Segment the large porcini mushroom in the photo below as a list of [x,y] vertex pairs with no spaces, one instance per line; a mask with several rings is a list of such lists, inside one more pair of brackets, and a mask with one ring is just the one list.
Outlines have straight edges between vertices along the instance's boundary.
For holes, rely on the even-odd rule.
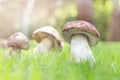
[[65,24],[62,30],[63,36],[65,40],[71,44],[71,48],[70,59],[73,59],[71,60],[76,62],[74,63],[85,63],[87,61],[91,63],[89,64],[94,64],[95,60],[91,50],[90,47],[91,46],[96,45],[99,40],[99,38],[100,36],[98,31],[95,27],[95,26],[85,21],[81,20],[82,21],[72,21]]
[[46,53],[48,51],[52,49],[62,49],[62,48],[64,44],[60,37],[60,36],[56,29],[50,26],[46,26],[41,28],[40,28],[34,31],[32,35],[33,39],[35,39],[38,44],[34,49],[34,53]]
[[23,33],[19,32],[12,34],[8,39],[7,44],[9,48],[8,53],[8,55],[12,55],[17,54],[21,52],[21,49],[25,50],[29,49],[29,42],[27,38]]

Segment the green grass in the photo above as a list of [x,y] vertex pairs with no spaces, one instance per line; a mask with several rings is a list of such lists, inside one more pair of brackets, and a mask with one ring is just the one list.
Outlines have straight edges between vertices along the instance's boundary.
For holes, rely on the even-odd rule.
[[92,51],[96,60],[96,63],[94,67],[92,68],[90,68],[89,64],[79,64],[71,63],[69,59],[69,55],[70,51],[69,46],[67,43],[62,51],[50,52],[46,55],[34,55],[32,54],[33,50],[33,47],[35,47],[35,43],[31,41],[31,46],[30,50],[26,51],[22,51],[21,55],[13,56],[8,58],[5,53],[7,52],[7,49],[0,49],[0,80],[119,80],[120,78],[120,43],[116,42],[116,43],[105,42],[101,42],[92,48]]

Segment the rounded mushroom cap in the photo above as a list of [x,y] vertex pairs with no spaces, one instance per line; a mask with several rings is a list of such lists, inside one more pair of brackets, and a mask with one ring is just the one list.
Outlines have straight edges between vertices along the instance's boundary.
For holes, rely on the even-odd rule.
[[19,32],[16,33],[12,35],[8,38],[8,42],[7,43],[8,47],[10,47],[22,49],[29,49],[29,42],[27,38],[23,33]]
[[58,46],[62,48],[63,47],[63,43],[59,35],[59,34],[56,29],[51,26],[46,26],[41,28],[40,28],[34,31],[32,35],[33,39],[35,39],[38,43],[42,41],[41,40],[47,37],[51,39],[57,40],[56,41],[58,45]]
[[0,47],[3,48],[8,48],[7,44],[7,40],[3,40],[1,41],[0,42]]
[[82,21],[72,21],[65,24],[62,30],[63,36],[66,41],[70,43],[71,42],[71,38],[72,36],[78,34],[76,35],[80,34],[85,35],[87,38],[90,46],[97,44],[98,40],[99,42],[100,35],[98,31],[95,27],[95,26],[85,21],[81,20]]

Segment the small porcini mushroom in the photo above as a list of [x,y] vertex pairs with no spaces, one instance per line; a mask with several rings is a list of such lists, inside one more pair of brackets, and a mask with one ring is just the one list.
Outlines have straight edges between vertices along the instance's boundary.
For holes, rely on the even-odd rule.
[[38,53],[45,52],[52,49],[57,49],[58,48],[59,49],[60,48],[61,50],[64,44],[59,35],[59,34],[56,29],[50,26],[46,26],[41,28],[40,28],[34,31],[32,35],[33,39],[35,39],[38,44],[34,49],[34,53]]
[[13,55],[21,52],[21,49],[26,50],[30,49],[29,48],[29,42],[27,38],[23,33],[19,32],[18,32],[16,33],[15,33],[8,38],[7,44],[9,48],[8,53],[8,55]]
[[8,48],[7,44],[7,40],[2,40],[0,43],[0,48]]
[[95,61],[94,57],[90,48],[90,46],[92,46],[98,43],[100,35],[98,31],[95,27],[95,26],[85,21],[81,20],[82,21],[72,21],[65,24],[62,30],[63,36],[65,40],[71,44],[71,49],[70,58],[73,60],[75,60],[75,63],[86,63],[84,62],[89,61],[92,66],[95,62]]

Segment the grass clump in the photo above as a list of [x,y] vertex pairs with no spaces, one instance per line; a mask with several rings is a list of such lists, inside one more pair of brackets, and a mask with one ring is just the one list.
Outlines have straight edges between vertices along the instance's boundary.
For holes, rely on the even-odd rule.
[[10,58],[6,57],[6,55],[7,49],[0,49],[0,80],[119,80],[120,78],[120,56],[120,43],[116,42],[116,43],[105,42],[101,42],[97,45],[94,47],[92,47],[92,49],[96,62],[94,67],[92,68],[90,68],[88,63],[84,64],[79,64],[71,63],[69,58],[70,48],[68,44],[65,44],[65,46],[63,50],[61,51],[52,51],[47,54],[39,55],[34,55],[33,52],[33,47],[35,47],[34,43],[32,41],[31,43],[32,47],[27,51],[22,51],[21,55],[14,56],[8,57]]

